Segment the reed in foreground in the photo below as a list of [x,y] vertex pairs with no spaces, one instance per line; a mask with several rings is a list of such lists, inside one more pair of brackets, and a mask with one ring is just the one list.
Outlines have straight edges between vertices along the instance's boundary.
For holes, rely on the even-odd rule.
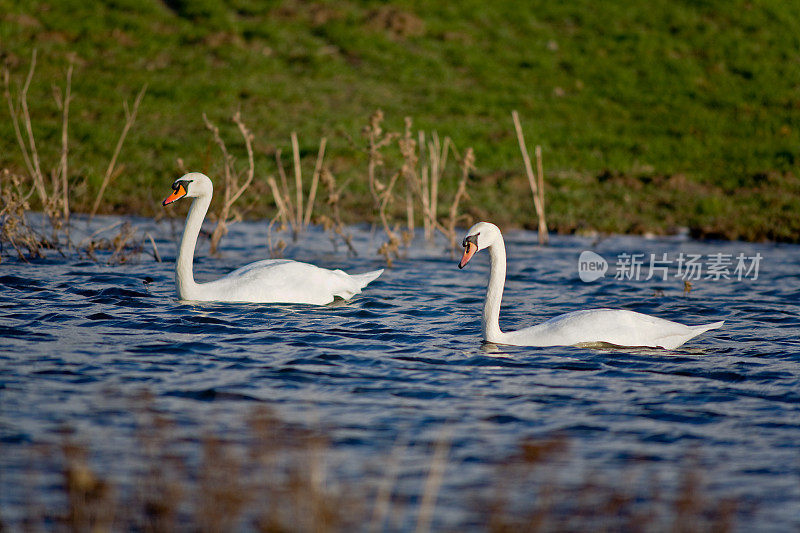
[[[0,486],[8,501],[25,501],[23,508],[0,509],[0,530],[31,530],[61,528],[74,531],[228,531],[232,530],[322,532],[356,531],[435,530],[440,522],[440,493],[447,479],[456,480],[460,467],[452,453],[453,428],[443,427],[434,441],[425,443],[404,436],[377,468],[362,464],[363,471],[342,475],[333,458],[343,452],[332,445],[332,430],[311,430],[284,420],[268,406],[251,408],[240,428],[223,432],[210,428],[228,426],[209,419],[207,427],[187,440],[186,430],[161,412],[152,396],[144,392],[129,409],[138,419],[136,430],[115,440],[123,447],[127,472],[112,474],[92,463],[108,449],[69,429],[61,433],[60,444],[2,443],[0,452],[29,457],[27,476],[22,484],[11,484],[6,476],[0,479]],[[489,469],[482,488],[456,495],[465,522],[486,531],[632,531],[731,532],[738,512],[736,501],[708,494],[694,454],[675,465],[678,483],[662,483],[652,469],[653,463],[631,462],[613,476],[585,469],[577,478],[570,439],[562,434],[523,439],[507,457]],[[408,478],[404,475],[405,490],[397,490],[401,471],[411,465],[406,458],[411,446],[422,446],[428,458],[414,498],[408,501]],[[60,484],[41,482],[59,472]],[[3,523],[1,517],[14,515],[16,521]],[[452,516],[453,494],[446,512]],[[418,467],[419,454],[415,452],[413,468]]]
[[[65,78],[64,90],[53,86],[54,99],[61,116],[60,140],[61,144],[58,161],[48,174],[40,153],[28,104],[28,92],[36,70],[37,52],[34,48],[25,82],[15,85],[8,68],[4,67],[2,71],[4,94],[17,143],[25,163],[26,173],[3,169],[0,173],[0,258],[2,261],[2,245],[9,243],[21,261],[43,256],[48,249],[63,253],[72,249],[93,260],[98,260],[95,251],[100,249],[113,250],[111,256],[105,259],[110,263],[124,263],[144,249],[143,243],[147,235],[140,237],[131,225],[119,223],[120,233],[109,240],[93,239],[108,228],[99,231],[77,244],[71,238],[71,216],[75,200],[69,173],[69,112],[72,99],[73,60],[71,60]],[[124,101],[126,120],[90,212],[90,220],[97,213],[108,185],[118,173],[117,160],[128,133],[135,122],[139,107],[146,91],[146,86],[139,91],[131,110]],[[28,216],[32,203],[43,212],[45,219],[39,224],[32,224]],[[153,240],[150,236],[155,260],[160,260]],[[78,188],[88,190],[87,182],[85,181]],[[49,225],[49,237],[45,234]]]

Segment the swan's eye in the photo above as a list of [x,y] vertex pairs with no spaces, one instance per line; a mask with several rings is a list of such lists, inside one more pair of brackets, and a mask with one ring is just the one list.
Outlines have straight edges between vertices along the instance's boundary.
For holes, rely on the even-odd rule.
[[174,182],[172,186],[173,191],[178,191],[178,190],[182,185],[184,189],[184,190],[188,190],[188,186],[191,181],[192,180],[179,180],[175,182]]

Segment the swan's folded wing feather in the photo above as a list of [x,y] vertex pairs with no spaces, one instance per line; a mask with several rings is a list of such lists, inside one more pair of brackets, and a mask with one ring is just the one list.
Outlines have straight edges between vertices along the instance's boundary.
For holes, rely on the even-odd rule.
[[668,320],[631,311],[612,309],[592,309],[573,312],[558,316],[532,327],[506,333],[505,337],[506,343],[513,344],[535,346],[567,346],[599,342],[623,346],[637,346],[658,347],[673,349],[709,329],[721,326],[722,322],[699,326],[689,326]]
[[340,270],[329,270],[306,263],[282,259],[268,259],[243,266],[220,279],[203,285],[204,290],[213,300],[220,301],[239,302],[302,303],[322,305],[332,302],[336,296],[347,299],[360,292],[361,286],[358,280]]

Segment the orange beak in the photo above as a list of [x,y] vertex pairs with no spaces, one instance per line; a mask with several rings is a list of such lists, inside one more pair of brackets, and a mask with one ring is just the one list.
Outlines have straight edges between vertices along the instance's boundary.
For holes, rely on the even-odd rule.
[[162,205],[165,206],[174,202],[178,200],[187,194],[186,190],[181,183],[175,189],[172,194],[165,198]]
[[465,250],[461,260],[458,265],[459,269],[463,269],[470,260],[474,254],[478,251],[478,247],[472,242],[468,242],[465,248]]

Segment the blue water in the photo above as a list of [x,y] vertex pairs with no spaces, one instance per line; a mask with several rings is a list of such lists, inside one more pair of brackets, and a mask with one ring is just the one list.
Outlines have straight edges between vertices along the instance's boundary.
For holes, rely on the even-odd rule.
[[[632,349],[532,348],[483,345],[480,336],[480,314],[488,271],[488,255],[479,253],[462,272],[440,243],[427,247],[420,238],[357,298],[324,307],[281,305],[188,304],[175,299],[173,267],[181,221],[133,220],[140,233],[151,232],[165,262],[154,262],[148,248],[125,264],[107,265],[70,252],[26,263],[6,254],[0,268],[0,514],[11,525],[25,508],[26,497],[19,482],[32,469],[31,444],[57,442],[65,424],[92,444],[95,465],[115,477],[135,468],[130,439],[134,418],[120,398],[146,388],[164,414],[175,420],[179,430],[191,435],[210,424],[232,437],[244,431],[246,413],[254,403],[270,405],[285,419],[306,427],[322,428],[332,436],[332,469],[344,476],[380,479],[387,456],[401,449],[395,492],[411,500],[420,496],[434,445],[446,439],[450,447],[432,524],[438,529],[481,527],[472,498],[490,484],[495,465],[514,453],[521,439],[561,434],[571,442],[566,477],[593,474],[617,483],[634,460],[659,476],[665,486],[674,485],[688,455],[698,462],[708,497],[737,500],[736,530],[788,531],[800,529],[800,276],[800,246],[692,241],[685,238],[593,237],[554,236],[549,247],[538,247],[534,233],[517,231],[506,234],[509,265],[500,326],[514,330],[571,310],[596,307],[620,307],[693,324],[725,320],[724,328],[697,337],[676,351]],[[614,262],[621,253],[666,253],[675,258],[680,253],[762,255],[757,280],[694,280],[688,296],[681,280],[614,279]],[[376,252],[382,236],[368,228],[352,228],[359,257],[348,257],[342,245],[336,251],[323,231],[314,228],[285,250],[284,256],[359,273],[384,266]],[[205,243],[197,253],[195,278],[209,280],[245,263],[266,257],[266,224],[241,223],[223,241],[221,258],[209,258]],[[577,258],[581,251],[594,250],[612,263],[606,277],[586,284],[577,277]],[[396,518],[397,529],[414,529],[414,516]],[[101,219],[94,226],[109,225],[115,219]]]

